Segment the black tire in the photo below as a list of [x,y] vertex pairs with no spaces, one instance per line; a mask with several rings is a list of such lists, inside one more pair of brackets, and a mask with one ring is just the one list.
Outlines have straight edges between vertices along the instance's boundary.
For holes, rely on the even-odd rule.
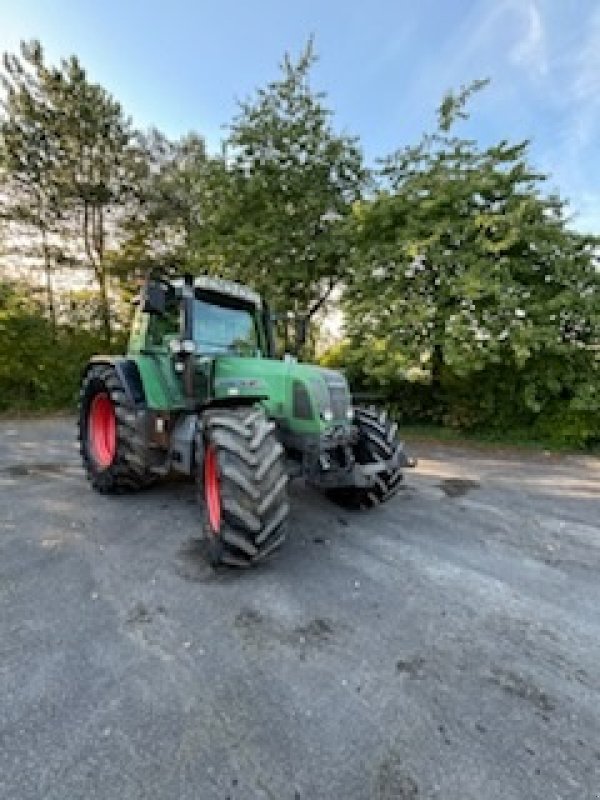
[[[354,449],[354,455],[358,463],[365,464],[389,460],[404,448],[397,435],[398,425],[389,420],[387,412],[373,407],[365,408],[357,407],[354,412],[354,424],[358,429],[359,437]],[[403,477],[401,467],[376,474],[374,486],[367,488],[346,488],[333,490],[328,494],[333,500],[346,506],[357,508],[370,508],[387,501],[396,494],[402,484]]]
[[[145,462],[145,443],[136,429],[136,412],[128,404],[122,382],[113,366],[105,364],[98,364],[89,368],[85,375],[80,388],[78,428],[80,451],[84,468],[93,488],[102,493],[116,493],[141,489],[155,481],[154,476],[148,472]],[[100,397],[107,408],[111,407],[114,415],[114,443],[104,460],[99,460],[95,448],[91,426],[91,410]]]
[[[266,418],[263,411],[254,406],[234,409],[216,409],[206,412],[202,417],[196,442],[197,462],[197,482],[199,498],[202,503],[203,533],[209,559],[213,566],[224,564],[237,567],[247,567],[261,560],[278,548],[285,538],[285,526],[289,510],[284,452],[274,433],[275,425]],[[210,488],[216,479],[216,486],[213,507],[218,506],[219,521],[211,517]]]

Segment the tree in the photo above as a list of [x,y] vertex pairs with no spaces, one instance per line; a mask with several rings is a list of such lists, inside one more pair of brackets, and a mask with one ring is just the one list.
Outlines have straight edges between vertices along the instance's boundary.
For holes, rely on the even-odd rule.
[[53,112],[47,101],[40,78],[46,75],[41,45],[35,42],[21,44],[21,56],[4,54],[2,81],[5,96],[0,105],[2,116],[0,120],[0,192],[3,197],[2,219],[23,233],[33,230],[39,239],[33,249],[19,244],[18,252],[26,257],[30,255],[41,257],[45,277],[47,309],[53,335],[56,331],[56,310],[53,286],[53,273],[55,265],[56,245],[52,246],[50,238],[56,231],[61,219],[60,198],[55,179],[55,170],[59,153],[59,146],[51,120]]
[[135,135],[120,106],[104,88],[89,81],[76,56],[62,61],[58,67],[46,67],[41,45],[35,41],[21,46],[22,57],[5,55],[3,80],[6,97],[1,130],[2,173],[4,178],[4,193],[9,197],[8,214],[13,220],[35,227],[39,231],[46,273],[50,309],[54,317],[51,278],[54,262],[48,235],[56,231],[61,245],[58,255],[63,263],[83,264],[92,271],[99,287],[103,328],[106,341],[111,341],[110,280],[110,260],[106,258],[108,248],[116,240],[123,208],[138,199],[140,181],[147,168],[143,152],[137,145]]
[[[462,380],[501,365],[509,374],[522,376],[542,359],[563,360],[586,353],[587,375],[575,393],[585,394],[598,377],[590,349],[600,341],[600,283],[595,254],[599,240],[571,231],[564,202],[543,192],[544,177],[528,167],[528,142],[513,144],[503,141],[486,148],[451,134],[457,119],[466,117],[464,107],[471,95],[486,83],[481,81],[445,98],[439,110],[439,129],[413,147],[405,147],[383,162],[382,185],[373,200],[361,203],[354,211],[358,254],[345,295],[348,334],[366,372],[388,386],[400,376],[430,381],[435,398],[444,399],[444,377]],[[539,382],[525,380],[521,396],[528,408],[538,411],[552,395],[566,390],[553,369],[552,386],[545,384],[544,371],[536,368]],[[571,386],[563,397],[576,402]],[[501,385],[494,386],[498,398],[502,396]]]
[[280,77],[257,92],[254,98],[241,104],[239,113],[232,122],[225,157],[213,163],[205,185],[205,207],[196,236],[194,257],[199,262],[208,258],[215,269],[248,282],[265,292],[278,310],[291,309],[296,319],[312,319],[344,277],[350,249],[341,220],[349,215],[351,205],[359,196],[366,176],[356,139],[335,133],[331,125],[331,113],[324,105],[324,96],[310,89],[310,71],[316,60],[311,41],[296,63],[285,55]]
[[111,262],[107,255],[110,245],[116,242],[122,215],[128,205],[139,200],[141,181],[147,169],[143,151],[138,145],[129,119],[125,117],[120,104],[99,84],[91,83],[76,57],[62,61],[59,69],[52,70],[43,86],[54,110],[51,123],[60,144],[60,157],[56,173],[62,196],[78,229],[86,264],[93,272],[100,290],[102,322],[106,341],[111,343],[112,327],[109,295]]
[[204,201],[202,197],[209,160],[206,154],[204,140],[192,132],[174,143],[156,130],[151,130],[147,135],[139,138],[148,168],[140,183],[139,201],[125,214],[122,227],[123,239],[109,255],[115,273],[126,279],[154,269],[172,267],[189,269],[191,244],[203,216]]

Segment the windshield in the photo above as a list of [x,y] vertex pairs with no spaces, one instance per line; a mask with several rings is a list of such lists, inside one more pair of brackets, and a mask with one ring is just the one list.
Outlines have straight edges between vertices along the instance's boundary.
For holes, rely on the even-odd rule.
[[260,343],[258,339],[256,323],[253,310],[246,308],[234,308],[216,305],[197,299],[194,304],[194,324],[193,333],[198,353],[215,353],[230,352],[235,354],[256,356],[260,351]]

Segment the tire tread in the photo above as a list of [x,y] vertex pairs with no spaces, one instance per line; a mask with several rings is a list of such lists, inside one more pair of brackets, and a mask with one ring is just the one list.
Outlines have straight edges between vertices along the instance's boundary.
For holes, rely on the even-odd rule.
[[[222,519],[220,532],[216,534],[210,528],[206,507],[204,511],[204,534],[211,563],[215,566],[221,564],[238,567],[245,567],[263,559],[279,547],[285,538],[285,525],[289,510],[286,487],[288,478],[285,468],[284,451],[275,434],[275,425],[267,419],[261,408],[245,408],[209,411],[203,415],[198,433],[197,449],[210,445],[216,448],[220,476]],[[203,475],[198,472],[197,481],[200,498],[204,502]]]

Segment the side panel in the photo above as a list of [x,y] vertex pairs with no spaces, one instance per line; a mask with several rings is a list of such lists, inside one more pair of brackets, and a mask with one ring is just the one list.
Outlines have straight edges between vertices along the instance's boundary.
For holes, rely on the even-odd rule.
[[186,407],[181,384],[174,372],[172,359],[168,354],[158,352],[154,354],[137,355],[132,356],[132,360],[136,363],[144,389],[148,408],[158,410],[178,410]]
[[290,365],[285,362],[261,358],[245,358],[233,357],[220,357],[215,360],[214,375],[214,391],[216,397],[225,397],[267,395],[266,399],[262,401],[267,414],[274,418],[280,418],[288,415],[288,404],[287,389],[289,369]]
[[[330,389],[324,379],[328,373],[320,368],[312,365],[271,359],[234,357],[224,356],[216,359],[214,379],[215,395],[219,397],[253,395],[267,395],[262,403],[268,415],[283,424],[294,433],[302,435],[312,435],[325,433],[333,428],[347,427],[349,423],[345,416],[326,422],[320,415],[320,405],[318,391],[323,392],[328,401]],[[298,414],[298,403],[294,403],[294,383],[306,388],[311,406],[310,415]]]

